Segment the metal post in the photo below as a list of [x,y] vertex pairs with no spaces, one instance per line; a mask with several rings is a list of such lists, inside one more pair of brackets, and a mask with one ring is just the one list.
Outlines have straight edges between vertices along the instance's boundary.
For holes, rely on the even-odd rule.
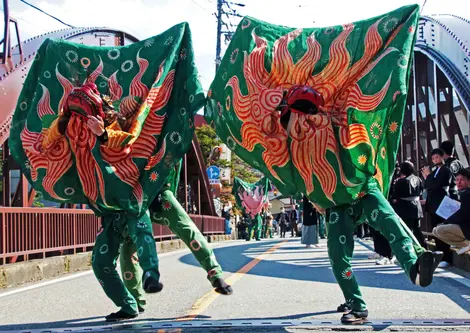
[[198,214],[201,215],[202,215],[201,210],[201,182],[199,176],[197,180],[198,184]]
[[9,9],[8,0],[3,0],[4,22],[4,32],[3,47],[2,64],[6,64],[6,60],[10,55],[10,27],[9,29],[10,24]]
[[414,97],[415,113],[415,138],[416,136],[415,145],[415,149],[416,157],[415,155],[416,160],[414,161],[416,161],[415,166],[416,164],[418,171],[421,167],[420,165],[419,152],[419,135],[418,131],[419,111],[419,107],[417,97],[417,91],[416,78],[417,74],[416,69],[417,68],[416,63],[416,56],[417,55],[413,54],[413,93]]
[[218,70],[221,60],[221,44],[222,24],[222,10],[223,0],[217,0],[217,32],[216,53],[216,71]]
[[8,158],[9,154],[8,139],[4,142],[3,149],[3,157],[2,155],[3,161],[2,159],[3,165],[3,175],[2,179],[3,191],[3,206],[7,207],[11,207],[11,199],[10,178],[10,174]]
[[434,76],[433,81],[434,79],[434,89],[435,109],[436,118],[437,134],[437,140],[438,146],[442,139],[441,127],[439,111],[440,96],[437,84],[437,73],[438,67],[437,67],[435,62],[433,60],[433,66]]
[[27,178],[23,175],[21,173],[21,198],[21,207],[28,207],[29,205],[29,199],[28,186],[29,184]]

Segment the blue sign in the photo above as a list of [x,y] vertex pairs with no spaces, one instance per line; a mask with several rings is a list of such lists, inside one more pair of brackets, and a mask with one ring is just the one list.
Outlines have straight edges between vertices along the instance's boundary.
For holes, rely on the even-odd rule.
[[219,179],[220,173],[220,169],[218,167],[214,166],[209,166],[211,167],[207,168],[207,174],[209,179]]

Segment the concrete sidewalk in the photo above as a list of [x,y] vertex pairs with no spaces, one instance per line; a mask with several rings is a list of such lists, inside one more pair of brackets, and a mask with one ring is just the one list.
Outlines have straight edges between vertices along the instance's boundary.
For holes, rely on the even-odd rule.
[[[91,269],[91,252],[85,252],[76,254],[52,257],[10,264],[0,266],[0,289],[19,286],[25,283],[35,282],[56,277],[64,274],[89,270]],[[181,239],[156,242],[158,253],[164,253],[187,248]],[[232,240],[232,235],[213,235],[207,237],[209,243]]]

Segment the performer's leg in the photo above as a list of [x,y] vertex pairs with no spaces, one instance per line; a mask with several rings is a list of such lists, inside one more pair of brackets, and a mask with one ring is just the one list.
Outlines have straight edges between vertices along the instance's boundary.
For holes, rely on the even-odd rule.
[[138,310],[136,301],[124,285],[116,270],[116,264],[121,242],[120,234],[115,231],[112,224],[111,218],[104,217],[103,227],[100,231],[96,238],[95,244],[92,255],[92,266],[94,273],[107,296],[113,301],[115,305],[121,308],[119,312],[113,313],[105,318],[108,321],[115,321],[134,318],[138,316]]
[[141,313],[145,311],[146,302],[145,295],[142,284],[142,278],[143,272],[139,264],[137,254],[137,250],[135,245],[129,237],[124,242],[121,247],[120,256],[120,262],[121,274],[123,278],[125,287],[130,292],[137,302],[139,313]]
[[[327,225],[328,240],[327,244],[328,248],[328,252],[334,275],[343,293],[346,303],[338,308],[338,312],[351,309],[354,314],[348,322],[356,322],[362,320],[367,317],[367,307],[365,302],[362,297],[360,289],[352,270],[350,262],[353,256],[354,244],[353,234],[355,230],[355,225],[351,216],[346,213],[348,206],[332,208]],[[348,306],[343,308],[344,305]]]
[[163,285],[159,282],[160,278],[160,274],[158,268],[158,264],[159,264],[155,241],[153,235],[153,230],[148,210],[140,219],[136,219],[131,216],[128,216],[127,225],[129,234],[137,249],[137,255],[139,259],[139,264],[143,271],[143,288],[148,293],[154,293],[162,291]]
[[382,193],[376,188],[374,188],[359,202],[363,209],[364,218],[366,218],[372,227],[381,233],[387,240],[390,244],[392,250],[401,266],[414,284],[418,284],[424,287],[428,285],[432,282],[432,275],[440,260],[442,253],[434,253],[426,251],[419,243],[404,222],[400,219]]
[[261,222],[256,222],[255,228],[254,231],[254,238],[258,241],[260,240],[261,236],[261,232],[262,226]]
[[152,218],[155,222],[166,225],[186,244],[198,261],[203,269],[208,273],[207,277],[211,283],[216,289],[217,292],[224,294],[231,294],[234,290],[224,281],[222,268],[217,261],[213,251],[208,244],[206,239],[183,208],[170,190],[164,190],[161,196],[161,212],[154,212]]

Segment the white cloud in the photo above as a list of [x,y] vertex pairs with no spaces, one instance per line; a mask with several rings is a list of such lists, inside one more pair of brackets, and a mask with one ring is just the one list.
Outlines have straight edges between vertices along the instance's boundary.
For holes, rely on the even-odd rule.
[[[193,42],[198,68],[202,76],[201,80],[204,88],[208,88],[214,76],[214,67],[216,36],[216,20],[212,13],[216,11],[217,0],[71,0],[45,0],[37,1],[31,0],[34,5],[58,17],[67,23],[78,26],[108,26],[124,30],[142,39],[158,34],[172,26],[184,21],[189,22],[193,36]],[[272,23],[295,27],[327,26],[345,23],[379,15],[404,5],[418,2],[410,0],[265,0],[235,0],[245,3],[245,7],[237,10],[244,15],[249,15]],[[53,30],[65,28],[65,26],[21,2],[11,4],[12,15],[18,18],[23,39]],[[470,5],[468,0],[428,0],[422,14],[441,13],[451,13],[470,18]],[[424,1],[418,1],[421,5]],[[236,19],[231,20],[236,23]]]

